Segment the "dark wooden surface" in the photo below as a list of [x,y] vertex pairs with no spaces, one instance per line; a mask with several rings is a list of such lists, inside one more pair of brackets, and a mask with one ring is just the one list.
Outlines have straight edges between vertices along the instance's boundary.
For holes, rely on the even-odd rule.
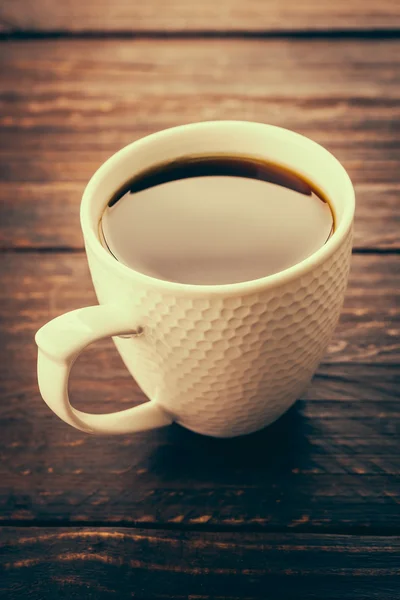
[[[399,210],[400,178],[400,7],[397,0],[321,2],[237,1],[205,2],[51,1],[3,0],[0,10],[0,597],[8,599],[99,598],[270,598],[274,600],[368,599],[391,600],[400,599],[400,365]],[[354,253],[349,287],[340,323],[309,390],[286,415],[267,430],[236,440],[211,440],[175,427],[130,436],[99,438],[85,435],[57,420],[40,398],[36,384],[34,333],[47,320],[65,311],[95,302],[79,228],[79,200],[86,181],[105,158],[130,141],[162,128],[191,121],[224,118],[265,121],[294,129],[322,143],[344,163],[356,185],[357,207]],[[144,401],[141,391],[127,374],[110,340],[97,343],[80,357],[73,369],[71,396],[76,407],[95,412],[106,412]]]
[[398,201],[400,186],[398,171],[400,160],[400,40],[277,40],[185,40],[46,40],[4,42],[0,58],[3,76],[0,83],[2,137],[0,173],[1,177],[2,226],[0,230],[0,247],[82,248],[79,220],[79,202],[84,185],[99,164],[120,147],[139,137],[163,128],[184,122],[223,118],[265,121],[297,130],[323,144],[344,163],[356,185],[358,206],[355,249],[399,249],[399,211],[393,210]]
[[0,580],[0,591],[7,593],[12,585],[14,599],[26,599],[21,581],[24,576],[29,584],[29,599],[53,600],[66,590],[73,590],[72,594],[64,597],[92,599],[130,597],[130,590],[135,589],[135,598],[272,598],[276,600],[298,599],[361,600],[388,598],[398,599],[398,557],[400,550],[400,537],[392,537],[390,541],[381,537],[365,536],[324,536],[308,534],[262,534],[243,532],[239,535],[233,533],[163,532],[144,529],[68,528],[33,528],[28,531],[10,527],[0,530],[7,553],[5,565],[8,587]]

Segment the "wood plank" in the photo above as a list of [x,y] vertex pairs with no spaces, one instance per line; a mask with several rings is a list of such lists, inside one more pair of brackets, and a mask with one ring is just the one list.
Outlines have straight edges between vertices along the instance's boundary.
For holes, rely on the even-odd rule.
[[120,597],[151,598],[216,598],[227,600],[266,598],[277,600],[329,599],[392,600],[397,597],[400,584],[398,565],[400,550],[400,537],[344,536],[251,534],[245,533],[196,533],[94,528],[29,528],[1,528],[0,550],[3,572],[0,588],[10,600],[33,598],[52,600],[59,597],[101,599]]
[[356,184],[358,200],[355,246],[359,248],[399,249],[398,172],[400,161],[400,42],[312,40],[224,40],[117,40],[89,41],[3,42],[0,89],[0,122],[3,128],[0,152],[0,218],[3,225],[0,235],[0,247],[83,247],[78,222],[78,204],[85,183],[105,158],[130,141],[159,129],[191,121],[224,118],[266,121],[294,129],[327,146],[345,165]]
[[[2,334],[2,352],[11,359],[11,352],[18,368],[18,351],[43,323],[61,313],[96,302],[84,254],[21,254],[7,253],[0,256],[0,269],[3,285],[0,291],[0,309],[4,322]],[[340,322],[325,358],[325,363],[365,363],[395,365],[400,362],[399,348],[400,290],[398,284],[398,256],[388,256],[353,255],[349,286]],[[0,373],[7,378],[7,369],[0,363]],[[32,357],[29,345],[25,350],[25,358]],[[97,342],[99,349],[106,342]]]
[[138,0],[108,0],[79,2],[74,0],[60,4],[43,0],[37,0],[34,5],[28,0],[3,0],[0,13],[0,23],[4,31],[121,31],[173,31],[196,32],[204,30],[213,32],[240,31],[270,31],[274,32],[287,31],[390,29],[400,26],[400,13],[396,0],[382,0],[378,4],[372,0],[341,0],[333,3],[310,0],[306,3],[287,0],[283,3],[278,0],[248,0],[244,3],[237,0],[223,0],[217,4],[209,0],[201,2],[182,2],[175,0],[166,3],[159,0],[143,3]]
[[[40,399],[35,378],[35,349],[32,336],[38,327],[58,313],[95,302],[84,254],[9,254],[0,255],[0,269],[3,285],[0,289],[0,313],[2,321],[0,376],[0,459],[0,517],[3,522],[90,523],[136,523],[190,527],[251,527],[263,529],[391,532],[400,525],[400,467],[398,435],[400,431],[398,325],[400,312],[397,256],[354,256],[350,285],[340,325],[326,356],[306,396],[276,424],[254,436],[229,441],[213,440],[192,434],[176,426],[157,431],[114,438],[98,438],[85,435],[60,422]],[[71,392],[74,404],[84,410],[106,412],[139,403],[145,399],[126,372],[111,342],[100,342],[82,355],[74,367]]]
[[[2,427],[0,481],[1,522],[6,523],[35,524],[140,524],[144,526],[248,529],[280,531],[364,532],[393,534],[400,526],[398,505],[400,501],[399,411],[397,402],[364,400],[355,404],[335,401],[301,401],[278,422],[265,431],[248,437],[224,441],[197,436],[175,426],[158,431],[114,438],[98,438],[82,434],[68,427],[49,413],[36,394],[31,402],[24,403],[28,394],[26,388],[11,396],[10,407],[1,408]],[[119,394],[127,401],[131,390],[117,383]],[[109,384],[98,397],[99,402],[111,390]],[[86,387],[86,394],[91,394],[91,387]],[[14,396],[19,396],[20,410]]]

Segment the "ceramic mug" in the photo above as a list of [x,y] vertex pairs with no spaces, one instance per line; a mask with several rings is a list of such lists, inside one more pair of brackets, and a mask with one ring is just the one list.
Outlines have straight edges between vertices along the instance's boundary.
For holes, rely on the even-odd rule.
[[[340,314],[348,277],[355,200],[352,184],[344,168],[327,150],[299,134],[269,125],[247,122],[220,121],[199,123],[169,129],[132,143],[107,160],[94,175],[85,189],[81,206],[81,223],[90,270],[99,305],[75,310],[54,319],[37,332],[39,387],[45,402],[64,421],[83,431],[102,434],[124,434],[163,426],[176,422],[196,432],[217,437],[228,437],[251,433],[271,423],[286,411],[305,390],[323,355]],[[314,183],[330,199],[336,226],[333,236],[309,258],[281,272],[260,279],[227,285],[191,285],[159,280],[134,271],[117,260],[103,247],[99,234],[99,222],[109,199],[133,175],[162,162],[193,154],[228,154],[233,152],[248,156],[263,157],[298,173]],[[68,380],[71,367],[79,354],[88,344],[107,336],[112,336],[124,363],[150,401],[123,411],[100,415],[81,412],[69,405]]]

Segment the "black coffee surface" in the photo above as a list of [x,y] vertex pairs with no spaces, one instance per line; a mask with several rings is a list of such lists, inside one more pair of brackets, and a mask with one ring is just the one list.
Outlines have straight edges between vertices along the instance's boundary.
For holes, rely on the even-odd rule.
[[115,258],[135,270],[159,279],[192,284],[221,284],[252,280],[279,272],[305,259],[326,243],[334,228],[334,218],[328,201],[313,185],[298,174],[280,166],[249,157],[233,156],[187,157],[156,166],[133,177],[111,198],[101,220],[103,241]]

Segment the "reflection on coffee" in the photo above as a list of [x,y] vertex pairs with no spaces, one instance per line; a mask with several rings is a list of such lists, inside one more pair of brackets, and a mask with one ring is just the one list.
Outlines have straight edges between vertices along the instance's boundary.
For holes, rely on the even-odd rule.
[[227,284],[257,279],[286,269],[304,260],[324,245],[334,231],[334,217],[328,200],[315,186],[297,173],[263,160],[244,156],[199,156],[184,158],[156,166],[133,177],[112,197],[102,216],[100,226],[103,242],[116,259],[134,270],[159,279],[189,284]]

